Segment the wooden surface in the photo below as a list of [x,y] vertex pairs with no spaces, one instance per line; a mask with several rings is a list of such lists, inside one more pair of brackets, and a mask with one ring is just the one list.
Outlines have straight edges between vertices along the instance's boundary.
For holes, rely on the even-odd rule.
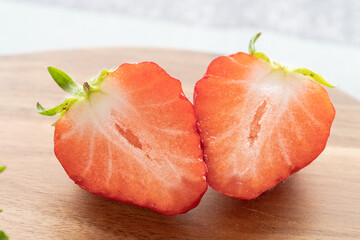
[[50,125],[54,119],[38,115],[35,110],[35,105],[38,100],[47,107],[59,103],[64,95],[52,80],[46,69],[48,65],[55,66],[65,71],[77,81],[82,82],[96,75],[102,69],[115,67],[125,62],[155,61],[174,77],[182,80],[185,93],[191,100],[194,83],[199,79],[214,56],[201,53],[152,49],[113,48],[106,49],[63,51],[0,57],[0,165],[7,165],[8,169],[0,175],[0,207],[5,210],[0,215],[0,228],[6,231],[11,239],[129,239],[360,239],[360,103],[337,89],[330,89],[330,94],[337,112],[327,148],[316,161],[284,182],[254,200],[248,201],[235,200],[222,195],[209,188],[198,207],[185,214],[172,217],[161,215],[150,210],[135,207],[99,197],[86,192],[73,183],[68,177],[55,157],[53,151],[53,129]]

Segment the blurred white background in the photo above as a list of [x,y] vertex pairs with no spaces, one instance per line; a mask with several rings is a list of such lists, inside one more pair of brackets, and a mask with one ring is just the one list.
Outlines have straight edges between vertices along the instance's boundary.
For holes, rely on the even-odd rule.
[[323,75],[328,81],[359,99],[360,99],[360,0],[270,0],[151,0],[0,0],[0,55],[6,55],[51,50],[95,47],[126,46],[140,46],[183,49],[209,52],[221,55],[247,50],[249,39],[260,30],[264,34],[257,43],[257,49],[266,53],[273,59],[285,64],[308,68]]

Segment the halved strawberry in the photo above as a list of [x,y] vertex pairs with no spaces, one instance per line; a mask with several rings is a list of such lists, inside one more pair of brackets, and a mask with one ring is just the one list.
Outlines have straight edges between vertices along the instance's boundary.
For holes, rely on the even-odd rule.
[[322,77],[305,68],[290,70],[272,61],[263,53],[255,52],[254,44],[260,33],[250,41],[250,54],[240,52],[234,55],[218,57],[210,64],[204,77],[196,84],[194,96],[195,111],[198,119],[198,127],[202,141],[205,159],[208,169],[208,181],[210,186],[221,193],[231,197],[243,199],[252,199],[289,177],[293,173],[308,165],[324,150],[335,114],[335,110],[325,89],[313,80],[317,81],[325,85],[330,86]]
[[38,104],[38,111],[44,115],[51,115],[60,114],[61,118],[56,122],[54,138],[55,146],[55,154],[69,176],[77,184],[89,192],[119,201],[151,209],[167,215],[174,215],[185,212],[197,206],[207,187],[206,176],[206,167],[202,159],[199,136],[196,131],[196,121],[193,107],[183,93],[180,81],[169,76],[164,70],[154,63],[150,62],[144,62],[136,64],[123,64],[114,71],[105,70],[93,81],[87,82],[81,87],[62,71],[49,67],[49,72],[60,87],[73,96],[60,105],[50,110],[46,110]]

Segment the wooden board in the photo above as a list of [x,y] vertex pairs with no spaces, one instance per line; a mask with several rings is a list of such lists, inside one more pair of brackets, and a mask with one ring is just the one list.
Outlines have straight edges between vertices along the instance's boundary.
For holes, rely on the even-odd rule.
[[135,207],[99,197],[82,190],[69,179],[53,154],[53,129],[50,125],[54,119],[38,115],[35,110],[35,105],[38,100],[46,106],[53,106],[61,101],[64,94],[51,79],[46,69],[47,65],[55,66],[65,71],[80,83],[96,75],[100,70],[117,66],[124,62],[155,61],[174,77],[182,80],[185,93],[191,100],[194,84],[203,74],[214,56],[208,54],[173,50],[126,48],[100,49],[63,51],[0,57],[0,165],[5,165],[9,168],[0,175],[0,207],[5,210],[0,215],[0,228],[6,231],[12,240],[19,239],[210,239],[360,239],[360,103],[337,89],[329,89],[337,113],[327,148],[316,161],[284,182],[254,200],[248,201],[237,200],[226,197],[209,188],[198,207],[185,214],[172,217],[161,215],[150,210]]

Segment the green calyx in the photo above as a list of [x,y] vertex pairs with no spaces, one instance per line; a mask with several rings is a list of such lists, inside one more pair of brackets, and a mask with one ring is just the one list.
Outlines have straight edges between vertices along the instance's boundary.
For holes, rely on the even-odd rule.
[[0,240],[8,240],[9,239],[7,235],[2,231],[0,231]]
[[[8,236],[2,231],[0,229],[0,240],[8,240]],[[0,166],[0,173],[4,171],[6,168],[5,166]],[[2,208],[1,210],[0,208],[0,213],[3,212]]]
[[46,109],[37,102],[36,109],[39,114],[49,116],[59,115],[59,118],[63,116],[70,108],[74,103],[81,99],[88,99],[91,93],[100,91],[100,86],[105,77],[109,75],[114,70],[103,70],[98,77],[88,82],[85,82],[82,86],[77,83],[73,80],[64,72],[56,68],[52,67],[48,67],[48,71],[54,80],[58,85],[61,88],[71,96],[66,99],[60,104],[50,109]]
[[300,68],[290,69],[274,61],[271,61],[270,59],[265,53],[261,52],[256,52],[255,47],[255,43],[260,36],[261,32],[257,34],[250,40],[249,47],[249,54],[261,59],[269,63],[275,69],[281,70],[285,72],[289,72],[298,73],[310,78],[315,81],[325,86],[330,87],[334,87],[334,86],[325,80],[321,75],[317,74],[306,68]]

